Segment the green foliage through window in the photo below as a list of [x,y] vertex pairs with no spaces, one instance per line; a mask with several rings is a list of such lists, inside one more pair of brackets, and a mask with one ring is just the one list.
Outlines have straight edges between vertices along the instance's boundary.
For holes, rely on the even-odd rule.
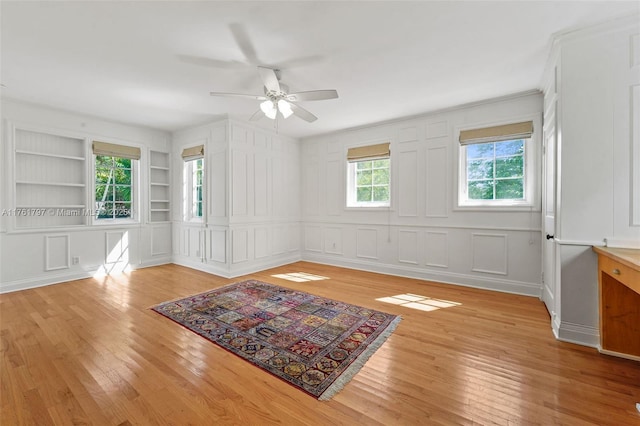
[[96,217],[99,219],[107,219],[132,218],[132,160],[130,159],[106,156],[96,156],[95,169],[95,195]]
[[524,158],[525,140],[519,139],[501,142],[471,144],[466,146],[466,160],[467,194],[469,200],[523,200],[525,195],[524,186]]
[[389,166],[390,162],[389,158],[381,159],[360,161],[356,163],[355,189],[356,193],[356,201],[359,203],[389,203],[389,198],[390,170]]

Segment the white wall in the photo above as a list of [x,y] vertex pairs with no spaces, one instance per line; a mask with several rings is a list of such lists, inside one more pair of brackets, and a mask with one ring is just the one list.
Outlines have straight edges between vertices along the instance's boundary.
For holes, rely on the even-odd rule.
[[613,247],[640,248],[640,16],[636,15],[558,37],[556,47],[559,51],[559,67],[561,82],[559,90],[561,125],[561,143],[558,148],[560,161],[558,186],[560,193],[556,218],[556,236],[558,240],[561,296],[560,307],[561,317],[556,332],[561,339],[596,346],[599,340],[597,257],[591,249],[591,245],[606,244]]
[[[87,225],[41,229],[15,229],[12,216],[0,215],[0,292],[17,290],[36,286],[86,277],[112,270],[127,268],[131,269],[170,262],[171,224],[152,224],[147,221],[148,216],[148,150],[168,151],[170,147],[169,134],[160,131],[112,122],[19,102],[2,100],[2,129],[0,197],[0,211],[15,209],[13,185],[14,154],[12,148],[12,129],[25,127],[53,134],[71,134],[85,141],[85,151],[90,152],[91,141],[98,140],[129,142],[142,148],[142,157],[140,161],[140,224],[123,226],[97,226]],[[90,173],[89,160],[85,160],[87,173]],[[90,194],[87,194],[87,205],[91,208]],[[79,257],[79,263],[72,264],[73,257]],[[114,262],[116,257],[120,258],[120,262]]]
[[177,132],[173,136],[173,164],[176,171],[173,181],[174,199],[182,200],[182,171],[183,163],[180,154],[184,148],[201,144],[205,144],[206,220],[201,223],[185,222],[182,206],[175,202],[172,216],[174,222],[173,255],[174,262],[226,277],[232,277],[295,261],[300,259],[300,182],[299,144],[297,140],[232,120],[223,120],[218,122]]
[[[317,262],[529,295],[541,296],[541,249],[539,191],[536,197],[537,208],[523,211],[457,209],[458,132],[461,127],[472,126],[483,127],[506,121],[534,119],[536,150],[540,148],[542,97],[539,93],[531,93],[426,115],[420,117],[302,140],[303,194],[303,259]],[[388,210],[346,209],[345,181],[347,148],[352,146],[386,141],[391,143],[392,208]]]

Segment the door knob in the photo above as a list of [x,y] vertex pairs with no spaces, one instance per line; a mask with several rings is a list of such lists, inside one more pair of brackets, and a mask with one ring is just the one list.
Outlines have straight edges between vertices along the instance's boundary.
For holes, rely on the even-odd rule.
[[554,238],[554,235],[546,234],[546,239],[549,240]]

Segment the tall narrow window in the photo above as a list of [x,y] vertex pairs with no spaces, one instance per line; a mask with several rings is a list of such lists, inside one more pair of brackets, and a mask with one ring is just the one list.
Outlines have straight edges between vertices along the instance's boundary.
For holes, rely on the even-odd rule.
[[203,220],[204,212],[204,154],[204,145],[184,149],[182,155],[184,162],[183,184],[184,204],[184,217],[186,221],[194,221],[198,222]]
[[93,142],[93,149],[95,159],[94,163],[95,191],[95,220],[129,220],[135,218],[136,192],[136,181],[135,177],[137,164],[140,157],[140,149],[138,148],[99,142]]
[[347,207],[388,207],[390,204],[390,156],[389,143],[353,148],[349,149],[347,157],[348,162],[347,177]]
[[192,211],[193,217],[201,218],[203,214],[203,196],[203,159],[193,160],[192,165],[193,192],[192,195]]

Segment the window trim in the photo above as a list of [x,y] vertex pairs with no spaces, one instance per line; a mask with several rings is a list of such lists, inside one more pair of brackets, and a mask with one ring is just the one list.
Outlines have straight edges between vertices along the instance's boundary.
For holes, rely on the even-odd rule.
[[[98,218],[97,214],[95,194],[96,188],[96,157],[99,155],[106,155],[101,153],[95,154],[91,152],[91,165],[90,174],[91,182],[90,203],[92,215],[91,216],[91,225],[100,226],[136,224],[140,223],[140,166],[141,159],[129,158],[131,161],[131,217],[125,218]],[[126,158],[128,157],[117,157],[115,154],[110,157]]]
[[[540,114],[516,117],[506,120],[478,123],[457,127],[455,134],[455,144],[456,166],[454,177],[456,192],[453,210],[475,211],[541,211],[540,185],[541,175],[540,169],[542,126]],[[466,200],[466,146],[473,144],[467,142],[463,144],[459,144],[460,133],[469,130],[497,126],[508,125],[526,121],[533,121],[533,132],[530,138],[514,137],[514,140],[525,139],[524,170],[524,192],[525,196],[523,200]],[[496,142],[504,141],[504,139],[496,138]],[[490,142],[488,139],[477,143]]]

